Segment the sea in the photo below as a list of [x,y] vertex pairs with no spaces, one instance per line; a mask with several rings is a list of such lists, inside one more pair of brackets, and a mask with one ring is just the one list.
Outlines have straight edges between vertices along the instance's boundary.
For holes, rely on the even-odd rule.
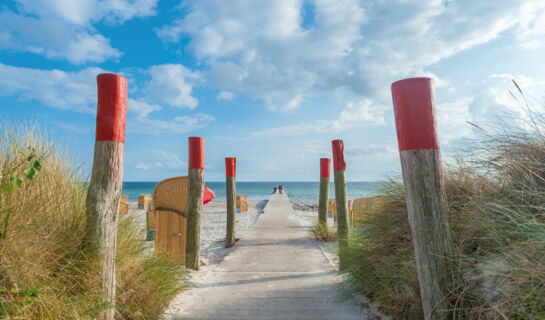
[[[319,182],[284,182],[279,181],[275,182],[236,182],[236,194],[248,194],[248,199],[255,200],[265,200],[269,198],[273,191],[273,187],[283,186],[287,193],[291,201],[295,202],[311,204],[318,203],[319,191]],[[124,182],[122,194],[129,196],[129,201],[136,201],[139,194],[152,194],[157,182]],[[370,196],[374,195],[375,190],[380,184],[380,182],[347,182],[347,198],[357,198]],[[217,200],[225,200],[225,182],[206,182],[207,187],[214,191]],[[329,190],[329,198],[335,198],[333,181]]]

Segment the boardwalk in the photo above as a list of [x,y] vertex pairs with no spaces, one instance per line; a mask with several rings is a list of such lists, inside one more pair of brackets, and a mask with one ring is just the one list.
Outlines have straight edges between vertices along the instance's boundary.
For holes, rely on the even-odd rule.
[[306,229],[300,226],[286,195],[277,194],[272,196],[263,214],[255,225],[252,231],[236,244],[232,252],[194,288],[184,298],[183,307],[184,313],[179,315],[168,315],[168,319],[183,319],[252,320],[263,319],[286,320],[309,319],[348,320],[365,319],[358,306],[352,301],[339,301],[338,277],[316,242],[308,238]]

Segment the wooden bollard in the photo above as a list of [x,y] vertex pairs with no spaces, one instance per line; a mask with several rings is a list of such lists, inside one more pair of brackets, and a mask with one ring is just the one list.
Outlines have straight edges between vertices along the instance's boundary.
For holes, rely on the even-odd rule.
[[98,102],[96,128],[96,138],[92,171],[86,202],[87,225],[88,229],[87,237],[92,245],[97,245],[101,276],[100,292],[107,307],[101,311],[97,318],[104,320],[113,320],[115,313],[115,303],[116,289],[115,264],[117,227],[122,186],[123,162],[127,104],[127,82],[125,78],[119,75],[111,74],[101,74],[97,77],[98,93]]
[[447,215],[446,198],[443,184],[441,162],[435,117],[435,100],[433,79],[427,78],[412,78],[398,81],[392,84],[392,92],[397,134],[408,212],[408,217],[412,233],[415,252],[418,277],[425,319],[447,319],[448,315],[445,297],[447,282],[448,260],[452,253],[452,243]]
[[204,178],[204,170],[205,142],[203,137],[189,137],[189,154],[188,177],[188,195],[186,211],[187,221],[186,264],[187,269],[199,270],[200,266],[200,236],[203,206]]
[[339,245],[339,269],[343,270],[346,264],[344,257],[343,250],[347,244],[350,232],[347,201],[345,173],[346,166],[344,154],[344,146],[342,140],[332,140],[333,158],[334,176],[336,203],[337,221]]
[[226,236],[225,247],[227,248],[231,247],[235,244],[236,238],[236,231],[235,227],[236,221],[236,158],[232,157],[228,158],[225,158],[226,174],[226,189],[227,211],[227,217]]
[[318,212],[319,216],[319,222],[327,224],[328,202],[329,193],[330,177],[330,164],[331,160],[328,158],[320,158],[320,178],[319,201],[319,208]]
[[349,236],[349,223],[347,199],[346,189],[345,172],[346,166],[344,154],[344,146],[342,140],[332,140],[333,158],[334,174],[335,186],[336,206],[338,225],[338,238],[346,240]]

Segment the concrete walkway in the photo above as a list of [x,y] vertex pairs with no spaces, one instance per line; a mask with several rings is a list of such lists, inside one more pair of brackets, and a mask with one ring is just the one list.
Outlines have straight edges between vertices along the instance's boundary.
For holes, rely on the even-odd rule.
[[352,300],[342,301],[339,297],[340,293],[337,285],[340,279],[314,240],[307,238],[308,229],[300,226],[288,198],[285,194],[274,194],[270,199],[262,215],[252,229],[217,266],[202,279],[197,288],[190,289],[184,297],[183,307],[184,313],[180,315],[168,315],[169,319],[257,320],[262,319],[287,320],[310,319],[347,320],[366,319],[359,306]]

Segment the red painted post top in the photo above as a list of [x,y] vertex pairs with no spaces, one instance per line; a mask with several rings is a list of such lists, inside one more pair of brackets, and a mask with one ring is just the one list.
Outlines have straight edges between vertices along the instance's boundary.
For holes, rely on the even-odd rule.
[[236,158],[234,157],[226,157],[225,159],[226,173],[226,177],[236,177]]
[[435,117],[435,104],[434,81],[430,78],[410,78],[394,82],[391,86],[398,141],[399,150],[439,149]]
[[96,127],[96,141],[110,141],[125,142],[126,117],[127,109],[127,81],[123,76],[115,74],[104,73],[97,76],[98,100]]
[[205,163],[205,142],[204,138],[200,137],[188,137],[189,153],[189,169],[204,169]]
[[338,171],[340,170],[345,171],[346,167],[346,165],[344,153],[344,149],[343,140],[338,139],[340,140],[333,140],[332,142],[333,156],[333,163],[334,171]]
[[331,160],[328,158],[321,158],[320,161],[320,177],[323,178],[330,178],[330,172]]

